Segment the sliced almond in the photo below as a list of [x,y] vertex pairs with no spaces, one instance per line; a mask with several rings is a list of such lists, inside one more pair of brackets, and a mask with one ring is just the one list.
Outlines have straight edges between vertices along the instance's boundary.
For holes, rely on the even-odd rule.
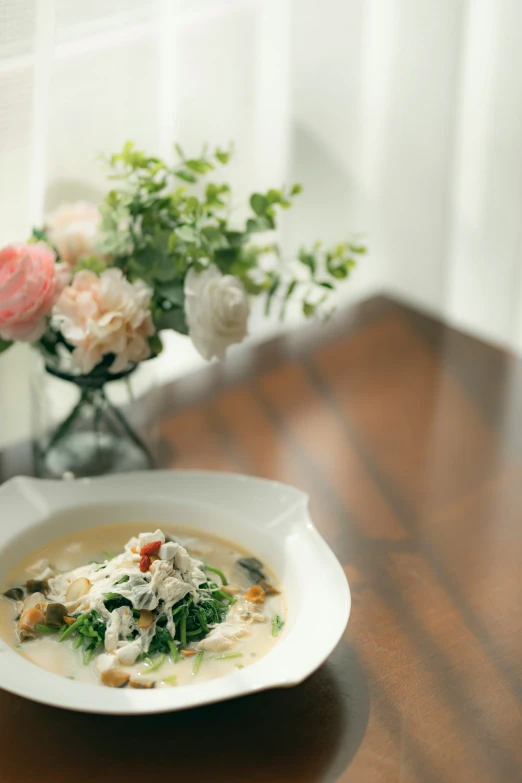
[[134,546],[135,547],[131,547],[130,551],[135,554],[139,554],[139,550],[138,547]]
[[91,587],[91,583],[88,579],[84,577],[80,577],[70,584],[66,594],[66,598],[67,602],[77,601],[81,598],[88,593]]
[[66,616],[63,619],[64,623],[69,626],[70,625],[71,625],[75,622],[77,618]]
[[233,585],[227,585],[221,587],[221,590],[226,593],[230,595],[234,595],[238,594],[243,591],[242,590],[239,586]]
[[115,688],[121,688],[127,685],[130,679],[130,674],[119,669],[109,668],[101,674],[101,680],[104,685]]
[[181,649],[180,651],[183,656],[188,657],[193,656],[197,654],[197,652],[196,650],[186,649]]
[[142,609],[144,610],[140,610],[140,616],[138,622],[138,627],[141,629],[145,629],[151,626],[153,622],[153,614],[151,611]]

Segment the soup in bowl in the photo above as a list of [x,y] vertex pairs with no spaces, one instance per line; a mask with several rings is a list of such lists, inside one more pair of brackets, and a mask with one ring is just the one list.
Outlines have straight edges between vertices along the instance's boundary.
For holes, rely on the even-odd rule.
[[286,615],[283,590],[275,577],[259,559],[235,544],[207,533],[170,527],[155,528],[135,523],[91,528],[66,535],[28,555],[11,570],[4,582],[0,604],[0,632],[5,641],[23,657],[47,670],[79,682],[98,684],[110,687],[144,689],[177,687],[211,679],[248,666],[268,653],[281,635]]
[[0,486],[0,589],[5,595],[0,598],[0,688],[43,703],[81,711],[111,714],[141,714],[186,709],[271,688],[297,685],[323,663],[340,639],[349,617],[350,595],[343,569],[310,520],[307,495],[290,486],[253,477],[201,471],[159,471],[64,482],[19,477]]

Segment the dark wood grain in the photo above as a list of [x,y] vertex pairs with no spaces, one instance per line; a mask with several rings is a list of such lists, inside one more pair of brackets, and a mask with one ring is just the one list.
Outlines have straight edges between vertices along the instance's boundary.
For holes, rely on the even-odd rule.
[[[309,493],[315,522],[343,564],[353,590],[353,609],[346,635],[328,662],[303,685],[192,711],[149,718],[94,718],[39,706],[7,694],[1,694],[2,782],[100,781],[208,779],[241,783],[340,781],[347,783],[516,783],[522,780],[522,523],[522,365],[519,360],[390,299],[378,297],[338,317],[323,330],[308,329],[289,340],[280,339],[232,360],[226,369],[217,366],[162,390],[160,431],[164,463],[175,468],[209,468],[257,474],[294,484]],[[1,455],[3,477],[27,470],[27,447]],[[59,747],[59,763],[47,749]]]

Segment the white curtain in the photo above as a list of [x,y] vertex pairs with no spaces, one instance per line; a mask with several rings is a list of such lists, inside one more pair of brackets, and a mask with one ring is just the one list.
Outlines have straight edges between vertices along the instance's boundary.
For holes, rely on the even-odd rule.
[[[203,140],[224,144],[233,139],[238,150],[230,175],[240,200],[252,188],[298,180],[306,187],[297,209],[286,217],[281,236],[289,252],[302,241],[335,240],[358,228],[366,232],[371,252],[340,296],[347,300],[386,290],[419,304],[488,339],[522,349],[522,288],[519,242],[522,177],[522,2],[516,0],[136,0],[0,0],[0,245],[26,238],[30,227],[62,200],[102,198],[106,181],[96,156],[120,148],[126,138],[168,157],[175,139],[196,153]],[[28,435],[28,352],[18,348],[0,356],[0,443]],[[155,366],[161,381],[197,366],[200,361],[187,340],[172,335],[167,352]],[[259,339],[280,327],[255,316],[252,332]],[[10,411],[16,398],[18,415]]]

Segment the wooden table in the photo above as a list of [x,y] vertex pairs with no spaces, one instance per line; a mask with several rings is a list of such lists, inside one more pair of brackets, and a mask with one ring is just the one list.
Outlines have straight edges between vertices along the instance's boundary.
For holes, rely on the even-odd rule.
[[[219,367],[210,367],[206,377],[176,385],[176,404],[169,402],[173,389],[166,389],[161,427],[166,461],[180,468],[196,467],[247,472],[291,483],[309,492],[315,522],[344,566],[353,591],[352,616],[344,638],[327,663],[303,685],[190,711],[147,718],[99,718],[42,707],[4,693],[0,695],[1,783],[205,780],[245,783],[340,781],[359,783],[515,783],[522,780],[522,465],[522,362],[387,298],[376,298],[337,319],[323,331],[312,327],[290,342],[279,340],[253,352],[227,380]],[[3,466],[21,464],[20,452],[4,454]],[[212,396],[196,401],[196,391],[210,382]]]

